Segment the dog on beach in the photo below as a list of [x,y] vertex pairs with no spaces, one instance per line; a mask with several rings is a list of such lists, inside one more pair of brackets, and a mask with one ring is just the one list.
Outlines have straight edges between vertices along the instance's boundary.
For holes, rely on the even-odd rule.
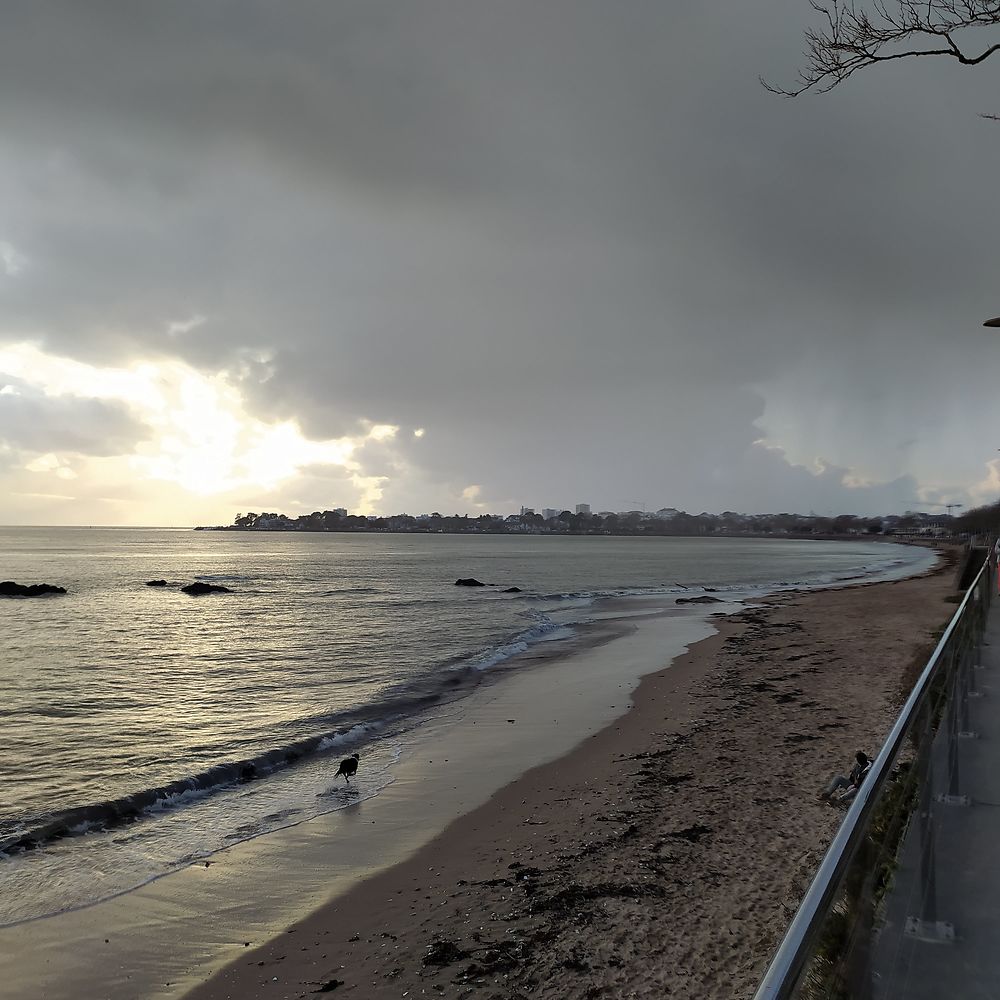
[[359,754],[355,753],[341,761],[340,765],[335,777],[343,775],[347,783],[350,784],[350,777],[356,774],[358,768]]

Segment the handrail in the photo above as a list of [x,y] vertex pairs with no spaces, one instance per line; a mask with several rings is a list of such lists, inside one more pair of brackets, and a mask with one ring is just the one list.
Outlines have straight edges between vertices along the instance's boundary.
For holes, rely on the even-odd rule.
[[790,997],[811,954],[814,944],[857,847],[867,831],[868,822],[883,787],[889,779],[896,756],[914,723],[937,673],[938,661],[964,614],[972,596],[990,567],[987,558],[931,655],[874,762],[870,772],[859,789],[754,996],[754,1000],[785,1000]]

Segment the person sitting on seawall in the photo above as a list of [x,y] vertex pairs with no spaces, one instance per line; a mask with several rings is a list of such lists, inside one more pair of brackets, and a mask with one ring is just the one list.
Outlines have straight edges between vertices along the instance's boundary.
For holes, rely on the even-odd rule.
[[841,774],[834,776],[820,795],[822,800],[834,803],[848,802],[853,799],[872,766],[872,761],[863,751],[857,751],[855,757],[855,763],[847,777]]

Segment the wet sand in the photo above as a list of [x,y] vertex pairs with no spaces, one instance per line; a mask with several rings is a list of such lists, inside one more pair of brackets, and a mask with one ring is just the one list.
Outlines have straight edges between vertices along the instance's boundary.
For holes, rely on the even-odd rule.
[[[396,761],[391,767],[391,783],[370,798],[367,756],[352,787],[334,779],[336,760],[330,761],[328,794],[335,811],[235,845],[117,897],[76,910],[0,928],[0,994],[49,1000],[137,1000],[176,1000],[215,971],[276,935],[363,879],[407,859],[457,819],[487,802],[491,796],[533,767],[565,756],[589,734],[599,732],[621,715],[638,680],[714,631],[702,606],[677,606],[670,597],[626,601],[594,611],[595,624],[581,627],[572,641],[534,645],[502,676],[497,673],[466,697],[434,709],[417,725],[393,738]],[[31,879],[33,854],[20,858],[23,878]]]
[[719,623],[720,634],[698,643],[672,666],[646,677],[633,695],[631,710],[567,754],[528,772],[455,821],[412,857],[355,885],[264,946],[244,951],[237,961],[189,994],[189,1000],[288,998],[330,993],[368,998],[398,997],[727,998],[750,996],[842,815],[816,796],[831,774],[846,769],[855,750],[876,751],[895,715],[914,664],[929,655],[935,633],[953,614],[953,574],[947,565],[927,576],[896,582],[777,596]]

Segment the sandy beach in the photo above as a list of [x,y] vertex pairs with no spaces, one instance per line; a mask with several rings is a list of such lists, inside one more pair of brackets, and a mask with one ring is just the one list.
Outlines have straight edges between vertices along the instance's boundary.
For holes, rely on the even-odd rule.
[[720,634],[698,643],[681,660],[641,681],[627,713],[562,758],[531,770],[451,825],[409,859],[355,885],[263,947],[253,949],[189,994],[189,1000],[304,997],[316,993],[373,997],[745,997],[751,995],[842,814],[816,798],[831,773],[844,770],[855,750],[876,751],[899,706],[907,678],[952,612],[953,574],[947,565],[924,577],[827,591],[776,595],[755,608],[719,621]]

